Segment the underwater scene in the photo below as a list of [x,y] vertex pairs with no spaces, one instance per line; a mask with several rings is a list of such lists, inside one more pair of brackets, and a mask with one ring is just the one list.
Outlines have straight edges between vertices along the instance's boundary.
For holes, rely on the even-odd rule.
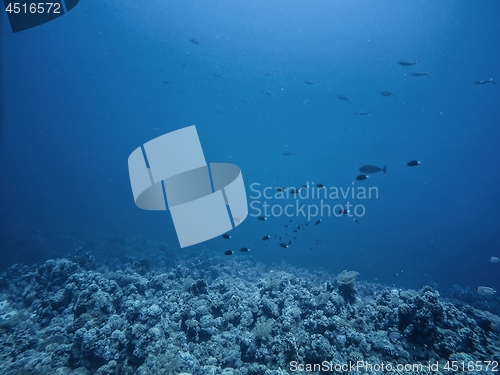
[[93,2],[65,0],[53,2],[6,2],[0,20],[0,374],[127,375],[444,374],[500,374],[500,83],[500,4],[496,1],[364,0],[266,1],[262,0],[118,1]]

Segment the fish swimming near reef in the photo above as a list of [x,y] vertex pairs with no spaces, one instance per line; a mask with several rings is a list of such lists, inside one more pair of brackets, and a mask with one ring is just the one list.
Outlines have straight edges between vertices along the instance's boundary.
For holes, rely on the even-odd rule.
[[478,85],[490,83],[490,82],[494,84],[495,84],[495,80],[494,82],[493,78],[491,78],[487,80],[477,80],[473,82],[473,83]]
[[403,61],[399,61],[396,63],[402,66],[413,66],[418,64],[418,61],[413,62]]
[[476,289],[477,293],[484,296],[494,295],[497,292],[493,288],[485,286],[478,286]]
[[288,150],[287,150],[281,154],[284,156],[297,156],[296,153],[292,152]]
[[371,115],[372,110],[368,110],[370,111],[359,111],[355,113],[356,115],[360,116]]
[[350,104],[351,100],[351,99],[342,95],[337,95],[337,98],[341,100],[346,101]]
[[232,250],[228,250],[223,253],[228,256],[233,255],[234,252]]
[[350,210],[344,209],[346,208],[342,208],[340,209],[336,212],[340,215],[346,215],[350,213]]
[[386,174],[386,166],[385,166],[382,168],[376,166],[370,165],[366,165],[359,168],[359,171],[365,174],[366,175],[376,173],[382,171]]
[[430,78],[431,78],[430,71],[429,73],[425,72],[414,72],[410,74],[412,75],[411,76],[417,77],[421,77],[426,76]]
[[240,250],[240,252],[244,252],[243,253],[251,251],[250,250],[250,248],[242,247]]
[[383,91],[379,93],[383,96],[386,97],[392,96],[396,97],[395,92],[393,91]]

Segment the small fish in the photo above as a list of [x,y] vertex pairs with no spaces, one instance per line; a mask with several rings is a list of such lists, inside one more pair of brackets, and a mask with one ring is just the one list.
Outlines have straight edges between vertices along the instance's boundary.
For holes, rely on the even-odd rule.
[[392,96],[396,97],[395,92],[393,91],[383,91],[379,93],[383,96],[386,97]]
[[280,243],[279,246],[283,248],[288,248],[288,245],[285,243]]
[[402,66],[413,66],[418,64],[418,61],[412,62],[403,61],[399,61],[396,63]]
[[270,235],[267,235],[263,237],[262,240],[265,241],[269,240],[271,237]]
[[337,98],[341,100],[346,101],[350,104],[351,100],[351,99],[341,95],[337,95]]
[[280,192],[284,192],[284,188],[280,186],[279,186],[275,188],[276,190],[276,191]]
[[339,209],[338,212],[339,215],[345,215],[350,213],[350,210],[349,210],[342,208],[343,209]]
[[169,84],[172,82],[168,81],[165,80],[161,82],[164,84]]
[[370,165],[366,165],[359,168],[359,171],[366,175],[376,173],[382,171],[386,174],[386,166],[385,166],[382,168],[377,167],[377,166]]
[[320,183],[315,186],[319,189],[325,188],[326,187],[322,184]]
[[417,165],[421,164],[421,162],[416,160],[412,160],[408,162],[407,165],[411,167],[415,166],[419,166]]
[[266,95],[270,96],[274,96],[276,94],[271,92],[270,92],[263,90],[261,91]]
[[305,83],[311,85],[315,85],[320,83],[320,81],[315,81],[308,80],[304,81]]
[[263,216],[259,216],[258,219],[258,220],[263,221],[264,221],[268,220],[267,217]]
[[355,113],[356,115],[361,116],[367,115],[371,115],[372,110],[368,110],[370,111],[359,111]]
[[484,296],[493,295],[496,293],[496,289],[495,291],[493,288],[485,286],[480,286],[476,288],[477,293]]
[[292,156],[297,156],[296,153],[292,152],[287,150],[288,151],[283,152],[282,155],[285,156],[290,156],[294,155]]
[[500,262],[500,258],[498,257],[493,256],[491,257],[490,257],[489,261],[493,263],[497,263]]
[[354,222],[359,224],[359,220],[358,222],[357,218],[353,218]]
[[223,234],[222,237],[226,239],[230,239],[232,237],[228,234]]
[[240,253],[241,252],[245,253],[250,251],[250,248],[243,247],[240,249]]
[[235,253],[231,250],[227,250],[223,253],[228,256],[229,256],[234,254]]
[[495,84],[495,80],[494,82],[493,78],[491,78],[487,80],[477,80],[472,83],[479,85],[488,83],[492,82],[491,83]]
[[369,177],[369,176],[362,174],[360,176],[359,174],[356,178],[356,180],[360,181],[365,180]]
[[415,72],[411,73],[411,76],[418,77],[429,76],[427,77],[431,78],[430,71],[429,73],[423,72]]
[[315,225],[319,225],[321,223],[321,219],[320,219],[316,221],[315,224]]
[[190,40],[193,44],[200,45],[200,44],[197,40],[193,39],[190,39]]

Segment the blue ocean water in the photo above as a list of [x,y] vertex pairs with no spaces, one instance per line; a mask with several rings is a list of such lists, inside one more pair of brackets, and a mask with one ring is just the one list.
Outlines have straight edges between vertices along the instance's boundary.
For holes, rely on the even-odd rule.
[[[321,224],[315,225],[317,218],[279,216],[260,221],[251,216],[232,232],[230,241],[218,237],[204,244],[216,252],[250,246],[252,258],[271,266],[280,262],[337,273],[345,269],[359,271],[361,279],[412,288],[433,282],[439,289],[458,284],[472,289],[482,284],[500,290],[499,263],[490,263],[490,256],[500,256],[499,236],[500,214],[498,162],[500,84],[473,85],[473,81],[500,77],[500,5],[495,1],[470,2],[444,1],[350,1],[272,1],[176,1],[147,3],[114,0],[103,3],[81,3],[64,17],[15,35],[10,30],[5,13],[1,17],[1,126],[0,131],[1,269],[17,262],[30,263],[67,255],[88,238],[137,236],[162,241],[181,253],[169,213],[138,210],[132,198],[126,159],[135,148],[157,136],[195,124],[208,162],[233,162],[241,168],[250,204],[264,187],[293,186],[323,184],[328,188],[375,187],[379,196],[371,199],[329,199],[325,204],[361,204],[365,210],[356,223],[349,217],[323,217]],[[387,174],[377,173],[364,181],[357,181],[358,168],[367,164],[387,167]],[[297,198],[272,199],[270,205],[296,204]],[[286,250],[275,236],[294,241]],[[398,66],[397,61],[419,61],[417,66]],[[415,72],[430,73],[431,78],[410,76]],[[418,167],[407,167],[409,160],[422,161]],[[317,200],[299,200],[303,204],[319,204]],[[379,93],[387,90],[395,94],[386,98]],[[110,257],[120,255],[118,250],[110,248]],[[282,156],[286,150],[297,155]],[[271,241],[261,241],[269,233]],[[355,115],[370,110],[370,115]]]

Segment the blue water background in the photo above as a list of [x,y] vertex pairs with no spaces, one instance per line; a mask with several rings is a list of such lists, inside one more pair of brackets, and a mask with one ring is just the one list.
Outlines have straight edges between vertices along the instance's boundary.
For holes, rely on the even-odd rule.
[[[469,2],[465,1],[198,1],[138,2],[115,0],[100,3],[83,1],[65,16],[39,27],[12,35],[4,13],[1,17],[1,127],[0,131],[1,269],[15,262],[30,263],[70,253],[84,237],[140,236],[164,242],[181,252],[169,213],[138,210],[132,198],[126,160],[133,149],[160,135],[196,123],[207,162],[231,162],[241,167],[250,204],[256,194],[250,189],[252,182],[271,187],[321,183],[329,187],[376,186],[379,199],[352,202],[367,208],[357,225],[350,217],[324,218],[320,226],[312,224],[297,233],[286,232],[284,225],[295,227],[308,221],[304,218],[271,218],[264,222],[251,217],[231,233],[231,240],[216,238],[204,244],[215,252],[247,246],[253,250],[247,255],[272,267],[282,261],[309,268],[320,268],[335,274],[345,269],[359,271],[362,279],[413,288],[432,282],[443,288],[456,284],[473,288],[483,284],[500,290],[499,266],[488,259],[500,255],[500,200],[499,196],[500,84],[473,85],[472,81],[500,77],[500,4],[496,1]],[[387,174],[376,173],[364,182],[354,180],[365,163],[387,168]],[[280,248],[276,239],[265,242],[260,239],[267,234],[296,239],[288,249]],[[416,68],[397,65],[398,60],[420,61]],[[414,71],[431,72],[432,78],[409,76]],[[422,163],[412,169],[405,164],[414,158]],[[354,112],[370,110],[372,115],[358,117]],[[387,89],[397,96],[383,97],[379,93]],[[351,103],[337,99],[337,94],[352,98]],[[326,203],[343,205],[349,198]],[[268,203],[284,205],[284,200],[274,199]],[[298,156],[282,156],[287,149]]]

